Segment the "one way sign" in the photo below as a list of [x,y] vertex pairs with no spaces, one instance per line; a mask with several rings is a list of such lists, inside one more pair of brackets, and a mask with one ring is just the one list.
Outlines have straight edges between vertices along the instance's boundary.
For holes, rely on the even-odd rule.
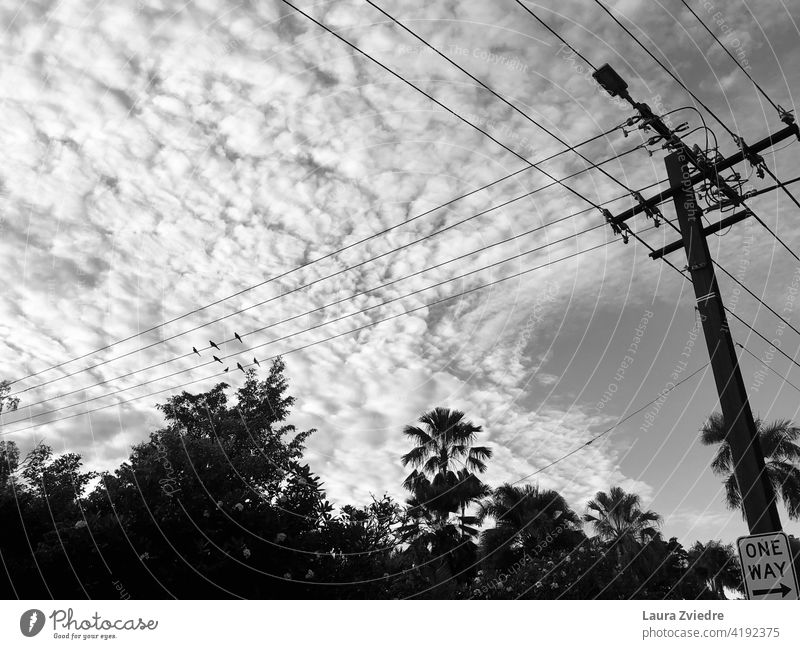
[[748,599],[787,600],[800,600],[797,577],[788,539],[785,533],[779,532],[762,534],[740,537],[737,542],[744,578],[745,588]]

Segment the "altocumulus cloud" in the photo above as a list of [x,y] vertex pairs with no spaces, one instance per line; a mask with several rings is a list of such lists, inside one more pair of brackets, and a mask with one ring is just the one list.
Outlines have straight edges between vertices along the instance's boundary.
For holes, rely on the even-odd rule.
[[[2,3],[4,65],[0,128],[3,231],[0,255],[7,297],[0,305],[3,376],[15,377],[107,344],[269,278],[523,167],[519,160],[278,2],[112,2]],[[664,266],[647,263],[644,252],[609,247],[517,279],[286,357],[293,393],[299,398],[294,423],[320,429],[310,442],[310,461],[340,503],[387,490],[399,495],[403,426],[434,405],[456,406],[485,427],[485,439],[496,451],[487,480],[515,480],[574,448],[614,419],[593,413],[584,375],[563,378],[574,356],[575,324],[586,330],[614,297],[624,301],[611,311],[609,336],[623,308],[638,312],[651,301]],[[455,7],[439,1],[412,15],[398,2],[384,6],[571,144],[606,129],[627,117],[585,82],[534,25],[520,29],[521,14],[488,2]],[[148,350],[25,394],[29,402],[71,391],[183,354],[195,344],[232,337],[398,278],[587,207],[585,202],[556,186],[363,267]],[[361,2],[311,3],[300,6],[533,160],[560,150],[561,146]],[[114,348],[114,355],[134,350],[415,240],[444,226],[550,182],[533,170],[334,257]],[[411,292],[570,235],[600,222],[594,211],[528,236],[247,338],[248,347]],[[35,430],[59,448],[81,451],[98,468],[118,462],[158,421],[152,397],[95,415],[67,420]],[[601,229],[492,269],[261,349],[264,358],[604,242],[611,233]],[[578,503],[614,482],[649,495],[650,486],[619,468],[622,449],[607,440],[553,468],[541,481]],[[194,356],[86,391],[89,398],[185,368],[187,374],[123,393],[127,398],[209,373]],[[661,174],[648,158],[633,164],[613,163],[607,168],[631,187],[649,184]],[[580,192],[606,201],[621,192],[609,179],[591,171],[569,182]],[[585,150],[595,161],[626,149],[633,143],[618,131]],[[608,24],[586,39],[586,52],[600,59],[610,32]],[[586,166],[571,155],[544,165],[556,177]],[[668,25],[668,17],[647,18],[635,3],[628,9],[650,27]],[[519,337],[535,308],[538,323],[520,345]],[[564,20],[564,32],[581,39],[582,27]],[[562,10],[579,16],[581,5],[568,1]],[[31,445],[35,436],[25,432],[18,441]],[[546,367],[553,358],[567,359],[558,368]]]

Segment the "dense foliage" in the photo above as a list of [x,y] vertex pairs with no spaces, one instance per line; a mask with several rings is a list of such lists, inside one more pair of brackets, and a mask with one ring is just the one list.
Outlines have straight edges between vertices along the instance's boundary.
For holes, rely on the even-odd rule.
[[[557,492],[532,485],[503,484],[493,489],[480,478],[492,456],[491,448],[477,444],[481,430],[461,412],[437,407],[403,430],[412,447],[400,460],[412,469],[404,484],[410,496],[403,504],[386,495],[360,506],[332,506],[318,477],[303,460],[304,444],[313,431],[299,431],[287,423],[294,400],[288,395],[283,362],[277,359],[263,378],[250,371],[243,386],[232,394],[224,383],[202,394],[183,393],[160,405],[165,424],[131,450],[129,459],[112,472],[98,474],[84,470],[79,454],[57,454],[41,443],[22,457],[14,441],[0,441],[0,557],[3,569],[0,587],[4,598],[409,598],[721,598],[740,587],[738,561],[731,547],[714,541],[684,549],[676,539],[664,540],[659,532],[660,516],[642,508],[638,497],[615,486],[594,496],[581,516]],[[0,391],[0,409],[14,410],[7,388]]]

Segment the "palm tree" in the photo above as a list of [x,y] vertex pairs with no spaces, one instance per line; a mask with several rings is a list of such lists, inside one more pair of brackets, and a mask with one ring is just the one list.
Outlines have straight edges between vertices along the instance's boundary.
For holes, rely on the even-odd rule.
[[584,516],[585,521],[591,523],[597,535],[613,547],[629,549],[636,544],[644,544],[657,536],[661,518],[656,512],[650,510],[642,511],[640,497],[636,494],[626,492],[620,487],[612,487],[607,493],[600,490],[588,504],[588,511]]
[[[488,495],[490,489],[475,475],[486,470],[486,462],[493,453],[488,447],[472,446],[482,428],[465,419],[464,412],[438,407],[421,415],[418,422],[424,426],[406,426],[403,433],[414,441],[415,447],[401,458],[403,466],[414,467],[403,483],[413,495],[408,501],[408,521],[400,530],[402,540],[410,542],[409,549],[413,552],[431,552],[439,559],[434,563],[436,592],[440,592],[450,580],[457,567],[471,563],[467,559],[474,554],[475,545],[470,539],[479,533],[473,526],[477,521],[476,517],[466,515],[467,507]],[[458,524],[451,521],[451,513],[460,513]]]
[[[796,427],[788,420],[778,420],[768,423],[759,418],[755,420],[758,439],[765,458],[766,476],[773,486],[775,492],[782,500],[791,519],[800,519],[800,428]],[[742,504],[741,493],[733,472],[734,462],[730,445],[727,439],[728,429],[725,424],[721,413],[717,412],[711,415],[701,430],[701,442],[706,446],[719,445],[711,466],[713,472],[724,478],[727,506],[732,509],[740,508]]]
[[[402,465],[415,467],[402,484],[416,495],[421,484],[423,491],[428,491],[428,496],[435,495],[435,500],[431,505],[445,517],[452,511],[461,511],[462,520],[467,506],[488,494],[487,490],[474,473],[484,473],[487,467],[485,461],[492,457],[492,449],[482,446],[472,446],[482,428],[465,419],[465,414],[461,411],[438,407],[420,416],[419,421],[424,427],[407,425],[403,432],[417,445],[401,457]],[[432,487],[437,494],[429,493]]]
[[727,599],[724,589],[742,590],[741,574],[739,564],[739,560],[733,547],[713,540],[704,545],[698,540],[688,552],[689,567],[691,572],[695,574],[698,580],[718,599]]
[[484,554],[491,556],[490,563],[496,565],[510,563],[521,552],[535,553],[537,548],[548,536],[552,538],[548,550],[574,546],[585,537],[580,530],[580,518],[569,506],[564,498],[554,490],[542,489],[537,485],[516,486],[506,483],[495,489],[490,498],[482,501],[478,516],[481,521],[488,517],[495,519],[495,526],[484,531],[481,536],[481,543]]
[[410,488],[419,474],[429,475],[435,481],[446,476],[458,462],[463,463],[464,467],[473,472],[484,473],[487,467],[485,463],[492,455],[491,448],[472,445],[482,428],[465,419],[465,414],[461,411],[438,407],[420,416],[419,421],[424,427],[406,426],[403,432],[417,444],[411,451],[401,457],[403,466],[411,465],[414,469],[403,484]]

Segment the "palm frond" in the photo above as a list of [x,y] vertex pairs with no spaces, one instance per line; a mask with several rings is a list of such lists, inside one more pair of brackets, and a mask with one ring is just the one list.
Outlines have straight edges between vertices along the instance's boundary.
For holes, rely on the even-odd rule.
[[428,433],[419,427],[409,425],[404,427],[403,434],[411,438],[420,446],[425,446],[431,444],[433,441]]
[[725,441],[727,437],[727,427],[725,424],[722,413],[718,412],[713,412],[701,429],[700,434],[702,444],[707,445],[714,445],[719,444]]
[[[724,481],[727,507],[731,509],[737,509],[741,507],[742,501],[741,494],[734,474],[732,472]],[[744,516],[744,511],[742,510],[743,518]]]
[[417,446],[401,457],[401,462],[404,467],[410,464],[414,467],[418,467],[424,460],[427,454],[427,448],[424,446]]

